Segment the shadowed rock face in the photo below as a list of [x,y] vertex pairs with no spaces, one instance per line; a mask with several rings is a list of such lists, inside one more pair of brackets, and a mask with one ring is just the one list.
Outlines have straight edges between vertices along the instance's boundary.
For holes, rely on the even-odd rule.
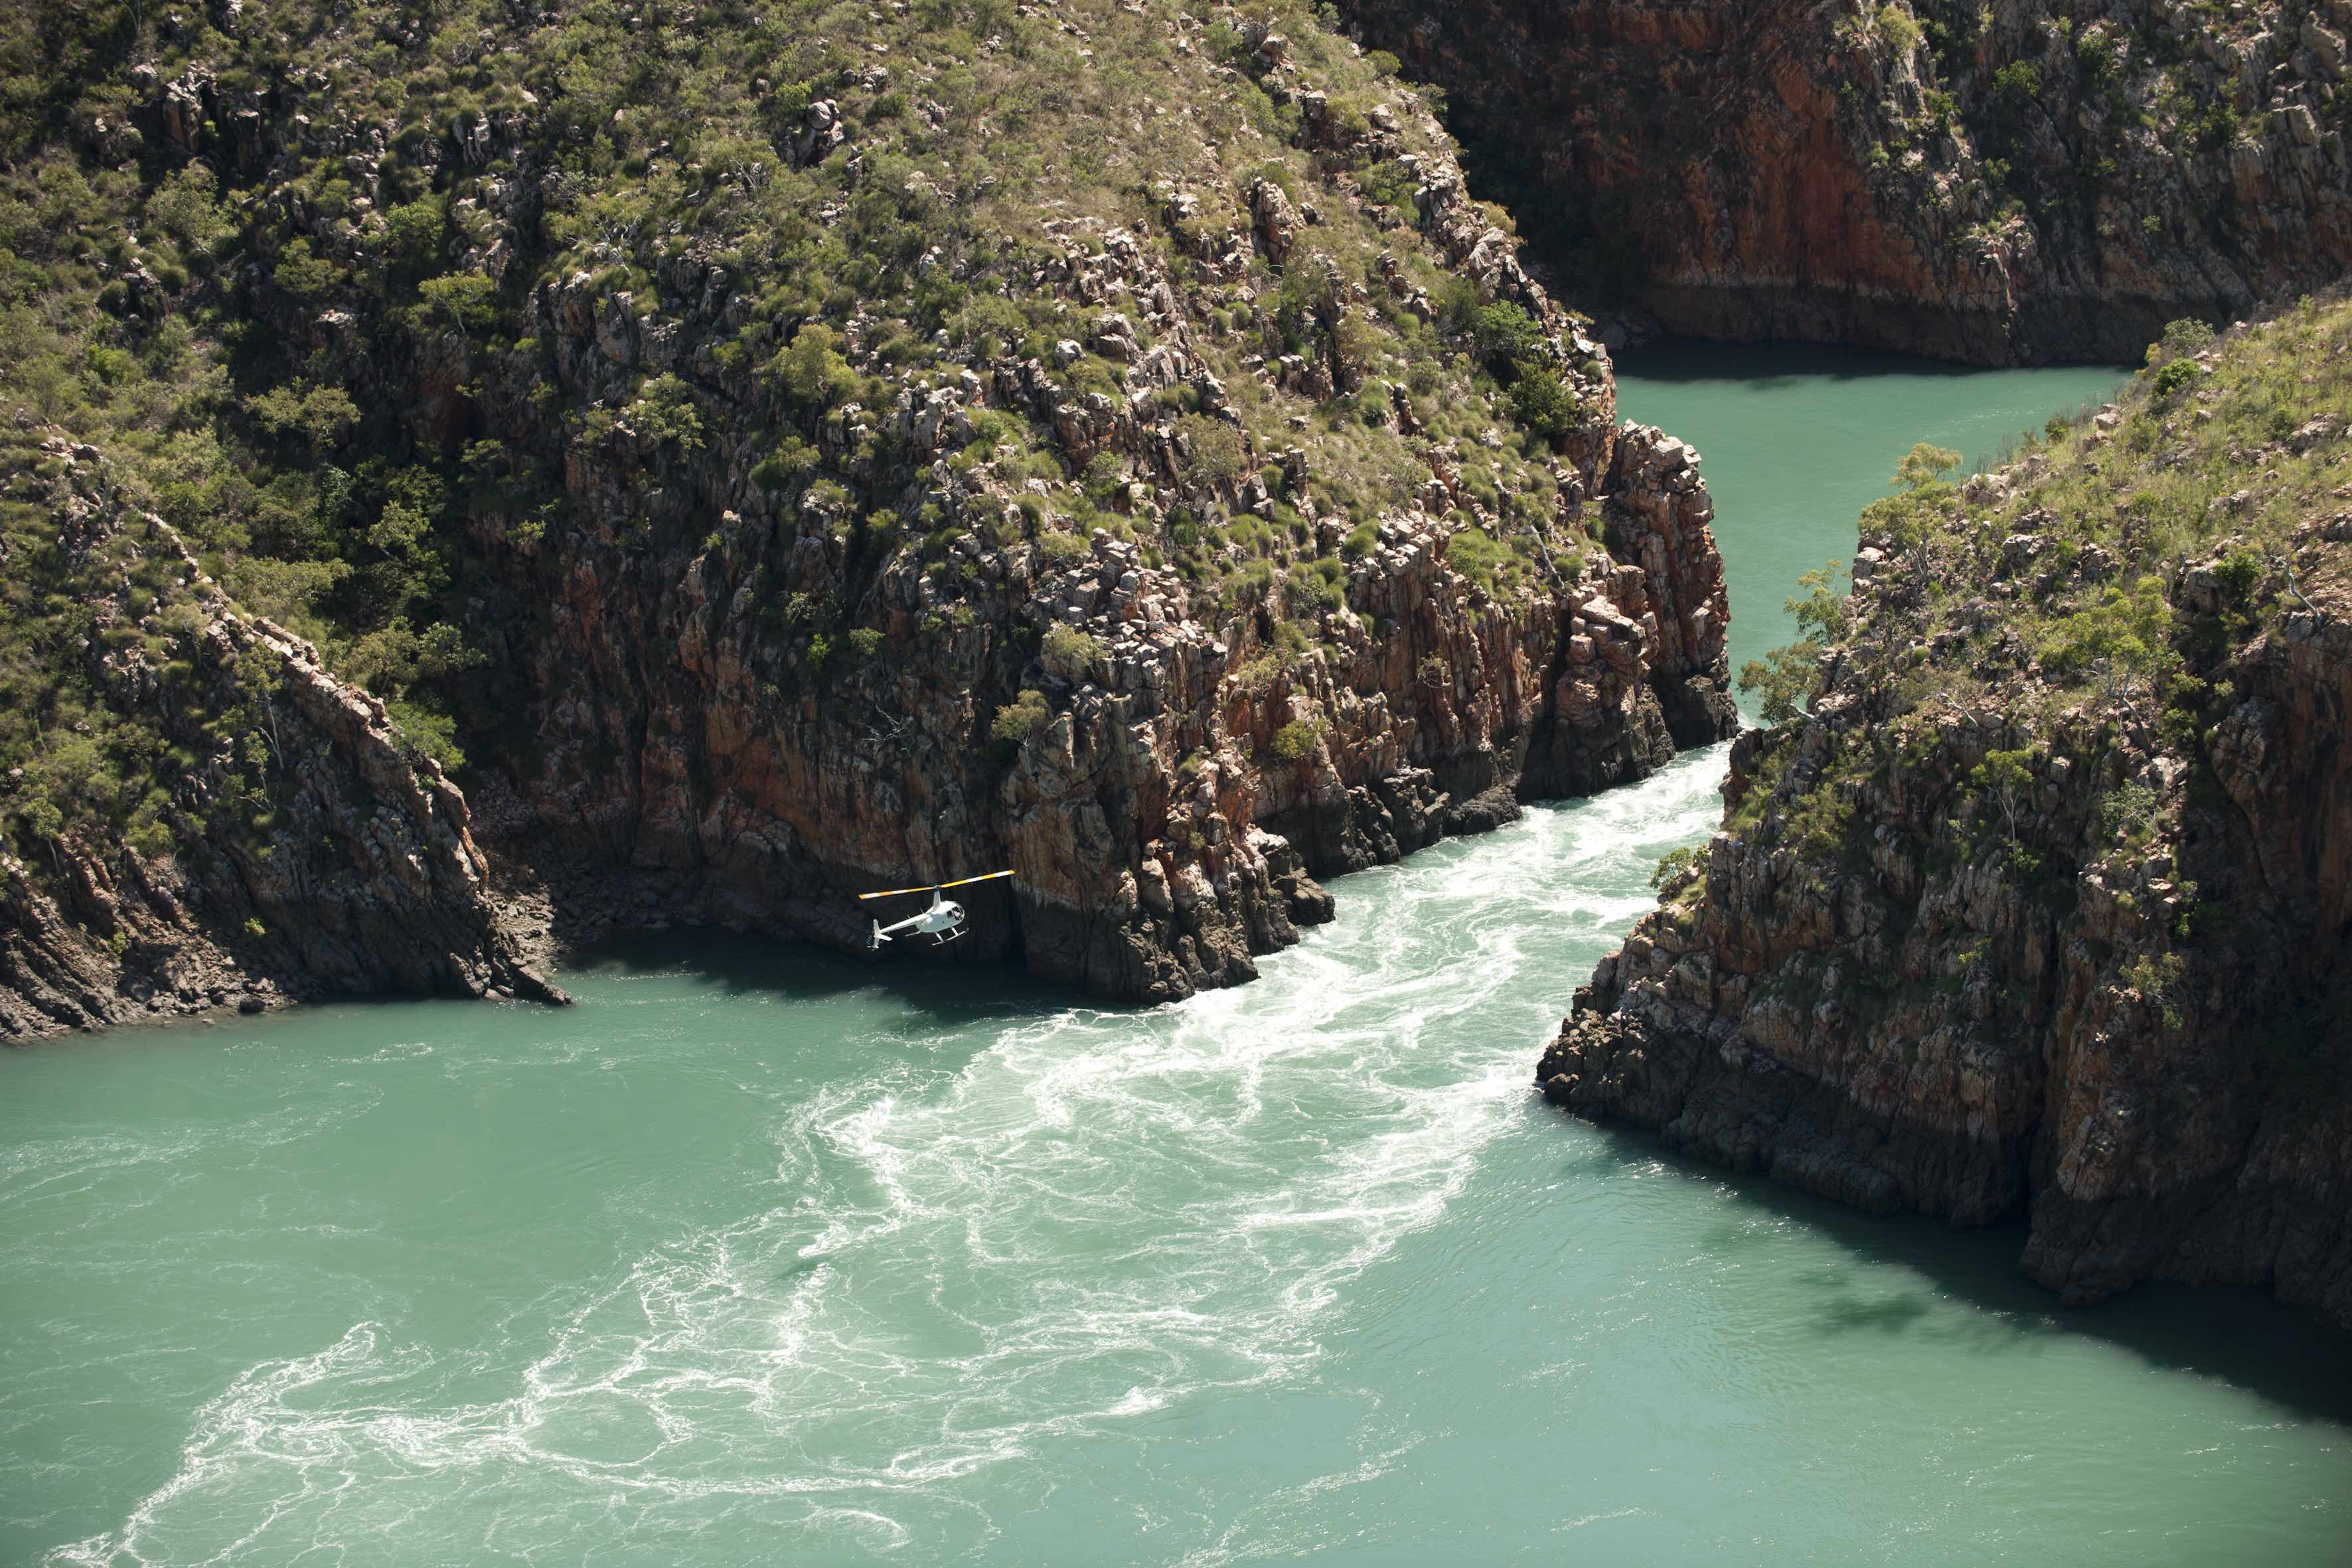
[[[327,672],[310,644],[233,605],[161,520],[123,506],[97,452],[56,437],[47,448],[60,475],[47,487],[61,551],[83,575],[89,631],[81,647],[89,684],[109,707],[161,716],[164,736],[194,756],[172,804],[189,830],[174,851],[142,854],[132,846],[51,839],[44,867],[0,857],[0,1039],[21,1041],[58,1032],[236,1005],[253,1011],[296,997],[386,991],[563,1000],[529,964],[489,896],[488,863],[473,839],[466,800],[437,766],[403,744],[380,701]],[[158,596],[134,590],[133,574],[155,583],[192,621],[186,668],[168,668],[135,635],[155,627]],[[228,723],[214,719],[239,689],[261,695]]]
[[[1556,453],[1562,554],[1545,552],[1539,586],[1493,594],[1448,561],[1454,532],[1494,524],[1451,451],[1433,449],[1418,506],[1385,514],[1328,604],[1279,577],[1257,604],[1217,607],[1136,545],[1097,532],[1080,559],[969,535],[940,559],[873,553],[855,530],[795,525],[752,475],[750,449],[717,442],[689,459],[627,439],[565,454],[566,493],[583,526],[518,550],[485,521],[516,601],[546,606],[512,696],[535,763],[513,779],[530,823],[514,838],[518,858],[589,859],[661,878],[698,917],[862,948],[860,891],[1013,868],[1013,890],[977,890],[968,936],[934,958],[1004,960],[1118,1000],[1163,1001],[1239,981],[1331,906],[1312,878],[1393,859],[1440,837],[1508,820],[1518,798],[1598,790],[1731,732],[1721,568],[1695,452],[1654,429],[1617,425],[1606,353],[1527,274],[1444,154],[1418,163],[1416,238],[1483,296],[1516,302],[1574,373],[1581,419]],[[1000,359],[885,412],[838,411],[818,433],[824,461],[850,472],[873,426],[932,455],[950,451],[982,412],[1010,413],[1051,429],[1076,466],[1113,456],[1148,493],[1238,513],[1266,503],[1255,469],[1202,491],[1179,425],[1150,400],[1155,387],[1191,387],[1213,409],[1227,397],[1199,348],[1202,310],[1129,230],[1073,220],[1033,286],[1123,310],[1102,341],[1129,371],[1129,396],[1071,395],[1036,360]],[[551,283],[537,308],[552,377],[566,399],[614,395],[711,331],[731,300],[724,272],[686,260],[662,279],[658,301]],[[1288,199],[1265,184],[1221,236],[1183,205],[1207,265],[1238,273],[1254,251],[1295,269],[1329,268]],[[875,650],[811,675],[775,612],[791,601],[874,605]],[[1266,384],[1327,399],[1364,374],[1360,365],[1283,362],[1257,369]],[[490,394],[490,417],[518,446],[562,444],[531,422],[536,378]],[[930,471],[943,507],[1012,509],[1015,499],[941,463]],[[1022,689],[1046,703],[1025,737],[992,740],[993,718]],[[747,425],[774,418],[761,384],[742,374],[717,378]],[[698,548],[663,550],[646,542],[694,536],[691,520],[718,518]],[[1282,73],[1319,141],[1317,96]],[[1287,454],[1294,489],[1313,518],[1311,477]],[[1327,549],[1347,528],[1326,516],[1313,522]],[[1140,352],[1130,309],[1155,342]]]
[[[2352,921],[2352,761],[2341,741],[2352,689],[2352,514],[2322,512],[2277,541],[2220,536],[2186,559],[2119,566],[2113,539],[2083,546],[2030,485],[2039,457],[2019,471],[1970,483],[1947,540],[1910,550],[1864,549],[1849,632],[1826,656],[1811,715],[1734,745],[1725,826],[1588,984],[1538,1068],[1538,1084],[1560,1107],[1659,1130],[1673,1145],[1883,1213],[1910,1210],[1974,1225],[2025,1211],[2032,1222],[2022,1266],[2070,1302],[2094,1300],[2145,1277],[2260,1285],[2352,1324],[2352,1015],[2344,968]],[[2113,607],[2108,582],[2136,583],[2168,647],[2073,687],[2059,678],[2047,620],[2005,632],[2006,603]],[[2256,516],[2279,481],[2336,507],[2346,496],[2342,415],[2325,411],[2238,464],[2188,501],[2211,517]],[[2064,477],[2122,472],[2125,447],[2196,473],[2195,436],[2225,405],[2147,407],[2102,413]],[[2259,339],[2232,355],[2269,373]]]
[[1439,6],[1411,0],[1345,0],[1349,20],[1452,94],[1462,124],[1565,206],[1568,240],[1671,332],[1742,340],[1784,338],[1891,347],[1983,363],[2135,359],[2169,319],[2234,320],[2266,300],[2326,285],[2352,265],[2352,174],[2343,130],[2347,13],[2341,6],[2253,5],[2222,20],[2176,4],[1919,5],[1903,10],[1927,28],[1856,18],[1853,9],[1790,2],[1619,4],[1597,0],[1485,0]]
[[[366,96],[304,98],[305,112],[203,67],[131,79],[160,138],[238,171],[282,256],[296,240],[353,280],[380,271],[374,212],[409,178],[446,182],[457,225],[434,263],[485,285],[474,324],[354,286],[325,299],[253,272],[236,301],[276,354],[368,412],[370,443],[400,455],[467,454],[462,572],[449,605],[483,657],[451,692],[484,819],[403,742],[380,705],[324,674],[314,651],[202,586],[205,612],[236,647],[265,643],[288,671],[223,734],[204,855],[73,847],[93,888],[163,863],[207,892],[154,915],[160,942],[211,977],[173,982],[181,1001],[393,988],[531,993],[543,918],[565,935],[684,917],[864,949],[869,891],[1013,868],[1018,881],[971,889],[963,941],[893,946],[890,960],[1012,962],[1117,1000],[1160,1001],[1239,981],[1332,906],[1315,880],[1509,819],[1521,798],[1601,789],[1730,733],[1724,585],[1695,452],[1659,431],[1618,424],[1608,353],[1529,277],[1419,99],[1328,37],[1314,50],[1171,11],[1184,45],[1154,68],[1222,105],[1244,76],[1267,109],[1242,181],[1202,136],[1150,191],[1004,215],[1005,233],[909,253],[966,296],[1004,295],[1086,341],[995,329],[908,360],[904,321],[859,305],[827,321],[775,308],[757,250],[681,231],[594,269],[551,264],[545,209],[579,197],[566,121],[532,103],[457,120],[394,156]],[[18,1033],[111,1020],[152,993],[95,895],[63,911],[22,877],[4,931]],[[793,168],[835,157],[824,193],[872,194],[838,104],[818,96],[768,132]],[[358,221],[304,198],[308,171],[330,155],[349,170]],[[784,216],[815,232],[845,221],[830,194]],[[1531,374],[1545,398],[1540,435],[1506,390]],[[108,613],[111,633],[151,635],[128,589]],[[889,74],[861,63],[838,90],[877,97]],[[118,700],[151,712],[163,688],[124,677]],[[1321,453],[1355,468],[1327,490],[1312,468]],[[756,148],[733,179],[775,178]]]
[[[728,520],[698,552],[665,558],[584,531],[515,563],[517,595],[545,597],[542,640],[522,654],[541,771],[517,780],[538,848],[663,873],[704,917],[855,947],[865,941],[856,891],[1013,868],[1013,893],[981,892],[957,958],[1023,957],[1031,971],[1119,999],[1159,1001],[1242,980],[1330,905],[1310,879],[1393,859],[1449,832],[1490,827],[1515,816],[1517,799],[1587,792],[1646,774],[1685,745],[1723,739],[1733,727],[1723,644],[1727,608],[1696,453],[1654,429],[1612,426],[1607,383],[1593,384],[1597,416],[1562,454],[1565,505],[1596,521],[1613,547],[1555,562],[1550,586],[1497,598],[1449,565],[1444,545],[1461,524],[1423,509],[1390,515],[1346,573],[1343,607],[1310,610],[1313,639],[1295,647],[1276,636],[1303,611],[1294,599],[1216,617],[1197,613],[1185,583],[1105,533],[1076,562],[1022,546],[890,563],[863,588],[852,542],[781,531],[739,468],[672,473],[575,461],[572,479],[593,516],[697,505]],[[790,671],[769,611],[779,598],[858,592],[888,607],[877,652],[812,686]],[[1177,471],[1173,432],[1128,411],[1058,407],[1034,366],[1005,363],[977,382],[969,405],[1037,411],[1150,474]],[[1015,743],[988,738],[996,706],[1024,687],[1047,694],[1051,716]],[[1606,360],[1511,263],[1501,283],[1591,363]],[[565,333],[560,300],[547,310],[566,375],[606,374],[593,332]],[[1429,479],[1428,506],[1476,505],[1442,458]],[[1180,345],[1155,350],[1178,379],[1201,374]],[[1481,223],[1460,251],[1508,248]],[[1149,298],[1158,283],[1137,261],[1125,287]]]

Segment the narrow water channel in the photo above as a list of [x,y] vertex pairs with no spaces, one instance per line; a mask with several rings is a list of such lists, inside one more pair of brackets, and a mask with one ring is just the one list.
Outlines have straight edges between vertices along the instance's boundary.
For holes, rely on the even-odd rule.
[[[2344,1339],[2246,1295],[2147,1289],[2095,1313],[2064,1314],[2013,1275],[2017,1237],[1874,1219],[1662,1158],[1653,1144],[1560,1119],[1531,1097],[1530,1065],[1576,983],[1647,903],[1650,866],[1714,826],[1720,752],[1688,757],[1654,781],[1340,882],[1339,918],[1245,988],[1145,1013],[1091,1011],[1005,976],[912,974],[688,932],[575,973],[576,1009],[403,1003],[69,1042],[0,1060],[0,1561],[61,1563],[2327,1563],[2352,1540],[2352,1353]],[[1710,347],[1633,356],[1623,405],[1694,440],[1717,487],[1742,658],[1769,645],[1795,572],[1851,550],[1852,517],[1914,438],[1979,452],[2109,384],[2094,372],[1962,374],[1876,356]]]

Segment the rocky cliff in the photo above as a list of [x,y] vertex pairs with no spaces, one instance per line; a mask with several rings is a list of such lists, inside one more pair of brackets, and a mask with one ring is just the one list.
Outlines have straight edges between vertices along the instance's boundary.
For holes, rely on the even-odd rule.
[[1439,7],[1409,0],[1345,0],[1350,24],[1452,92],[1457,125],[1485,151],[1493,184],[1564,208],[1549,237],[1584,283],[1601,279],[1673,332],[1746,340],[1788,338],[1879,345],[1988,363],[2134,359],[2168,320],[2221,321],[2334,280],[2352,263],[2352,163],[2347,157],[2348,8],[2338,0],[2213,6],[2150,0],[2049,5],[1931,0],[1905,4],[1620,4],[1599,0],[1484,0]]
[[[403,748],[499,805],[477,845],[455,784],[423,760],[410,827],[448,839],[404,939],[365,959],[271,952],[317,982],[514,989],[527,984],[477,882],[481,852],[558,907],[593,889],[592,929],[645,909],[862,947],[860,891],[1013,868],[1013,889],[978,891],[971,935],[944,957],[1007,959],[1117,998],[1159,1000],[1237,981],[1330,906],[1314,880],[1507,818],[1519,797],[1599,789],[1729,731],[1722,585],[1706,491],[1683,443],[1617,420],[1607,353],[1523,270],[1501,215],[1468,197],[1450,142],[1416,96],[1302,10],[1273,19],[1100,3],[1030,15],[988,5],[779,22],[566,12],[426,36],[391,11],[269,34],[239,10],[160,21],[131,48],[94,47],[5,216],[29,247],[56,188],[121,205],[132,243],[88,265],[60,364],[105,366],[66,420],[122,463],[206,565],[215,619],[264,629],[331,688],[322,662],[366,687],[333,765]],[[34,884],[44,844],[103,869],[190,860],[194,819],[131,804],[147,781],[181,778],[148,713],[102,759],[129,785],[93,805],[32,761],[8,811]],[[81,1016],[109,1017],[104,922],[17,914],[81,956]],[[303,912],[320,884],[298,877],[261,927],[354,932]],[[47,645],[28,658],[42,706],[78,702]],[[310,40],[265,83],[247,68],[294,36]],[[202,437],[142,438],[141,403]],[[230,953],[244,913],[226,901],[205,927]],[[68,224],[52,275],[62,295],[79,247]],[[111,838],[138,816],[147,850]]]
[[[10,570],[72,600],[45,628],[55,658],[94,701],[45,744],[39,771],[90,792],[109,788],[102,751],[131,727],[171,759],[138,830],[112,842],[68,831],[55,801],[26,858],[0,859],[0,1039],[21,1041],[58,1031],[236,1005],[252,1012],[293,996],[386,990],[562,1000],[526,963],[488,895],[488,868],[471,835],[467,803],[433,761],[403,743],[380,701],[332,676],[308,642],[236,608],[162,518],[130,507],[98,450],[50,435],[12,488],[13,501],[37,500],[45,516],[38,558],[11,554]],[[26,781],[21,763],[8,776],[13,793]]]
[[1906,1208],[1974,1225],[2023,1210],[2032,1219],[2024,1268],[2077,1302],[2148,1277],[2260,1284],[2352,1322],[2352,1001],[2343,964],[2352,914],[2352,826],[2340,724],[2352,693],[2352,307],[2309,309],[2210,349],[2176,331],[2165,363],[2128,397],[2001,473],[1953,490],[1928,459],[1907,466],[1915,489],[1867,515],[1852,601],[1809,607],[1817,636],[1780,657],[1811,691],[1811,710],[1737,743],[1723,829],[1694,861],[1664,867],[1665,901],[1596,973],[1538,1071],[1547,1096],[1566,1108],[1660,1129],[1677,1147],[1884,1212]]

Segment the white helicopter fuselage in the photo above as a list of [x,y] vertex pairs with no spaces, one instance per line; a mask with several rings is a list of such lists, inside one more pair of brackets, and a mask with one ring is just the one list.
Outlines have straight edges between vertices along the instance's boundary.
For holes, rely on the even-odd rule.
[[961,935],[966,915],[961,903],[941,899],[935,896],[933,903],[915,915],[886,927],[876,921],[872,927],[872,943],[877,947],[898,934],[908,932],[931,936],[935,943],[941,944]]

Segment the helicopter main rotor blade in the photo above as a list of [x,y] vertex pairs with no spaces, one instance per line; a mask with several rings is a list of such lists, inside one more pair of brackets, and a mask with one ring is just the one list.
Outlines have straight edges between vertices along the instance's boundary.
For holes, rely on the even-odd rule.
[[858,895],[860,901],[938,891],[975,883],[1013,877],[1016,873],[1011,869],[936,884],[878,891]]
[[858,895],[860,901],[938,891],[975,883],[1013,877],[1016,873],[1011,869],[937,884],[879,891]]

